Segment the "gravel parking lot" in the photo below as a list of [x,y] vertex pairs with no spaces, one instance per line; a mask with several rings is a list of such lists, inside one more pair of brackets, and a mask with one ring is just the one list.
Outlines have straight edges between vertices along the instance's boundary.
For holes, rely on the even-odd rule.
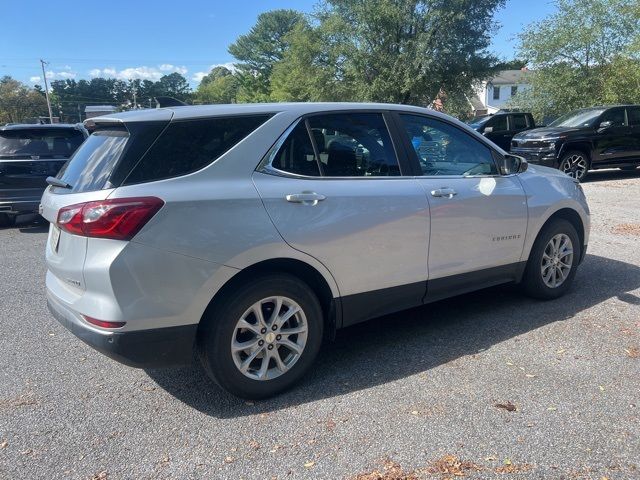
[[588,253],[569,296],[549,303],[523,298],[514,287],[494,288],[369,322],[340,332],[335,342],[327,346],[311,375],[293,391],[271,400],[252,403],[232,398],[213,385],[197,367],[150,371],[127,368],[97,353],[71,335],[48,314],[45,303],[43,251],[47,226],[33,222],[0,232],[0,479],[73,478],[244,478],[248,479],[341,478],[467,478],[638,479],[640,470],[640,171],[630,174],[613,170],[594,173],[584,185],[592,210],[592,234]]

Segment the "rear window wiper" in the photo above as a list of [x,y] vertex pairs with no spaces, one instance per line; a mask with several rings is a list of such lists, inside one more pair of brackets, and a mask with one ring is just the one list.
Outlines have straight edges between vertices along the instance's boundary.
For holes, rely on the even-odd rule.
[[70,189],[73,187],[69,184],[55,177],[51,176],[50,176],[46,178],[46,182],[50,185],[63,188]]

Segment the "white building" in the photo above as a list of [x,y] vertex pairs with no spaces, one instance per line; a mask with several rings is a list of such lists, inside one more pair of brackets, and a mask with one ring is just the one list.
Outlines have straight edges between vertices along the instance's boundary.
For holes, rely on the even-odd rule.
[[476,95],[470,100],[473,112],[476,116],[495,113],[502,109],[507,107],[509,100],[520,91],[530,88],[528,76],[532,73],[525,68],[521,70],[507,70],[500,72],[497,76],[482,82],[476,91]]

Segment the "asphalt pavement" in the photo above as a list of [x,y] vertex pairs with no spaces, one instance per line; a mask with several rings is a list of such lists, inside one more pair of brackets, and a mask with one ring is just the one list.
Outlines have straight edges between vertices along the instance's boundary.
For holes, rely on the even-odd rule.
[[545,303],[524,297],[512,286],[493,288],[371,321],[339,332],[336,341],[325,347],[315,368],[297,388],[272,400],[248,402],[231,397],[211,383],[198,366],[148,371],[125,367],[92,350],[59,325],[48,313],[45,305],[43,252],[48,226],[26,217],[16,228],[0,229],[0,479],[37,479],[222,478],[226,479],[459,478],[639,479],[640,471],[640,171],[630,174],[613,170],[596,173],[583,185],[592,209],[592,234],[587,256],[567,297]]

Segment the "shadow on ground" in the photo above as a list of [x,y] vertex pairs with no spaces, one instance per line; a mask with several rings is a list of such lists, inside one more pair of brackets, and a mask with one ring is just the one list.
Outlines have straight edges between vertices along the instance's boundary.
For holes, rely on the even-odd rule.
[[315,366],[302,382],[292,390],[277,397],[259,402],[250,408],[243,401],[229,395],[214,384],[197,364],[188,367],[147,371],[148,375],[160,386],[181,401],[206,414],[222,418],[226,418],[258,414],[372,387],[423,372],[461,357],[481,352],[497,344],[549,324],[571,318],[582,311],[613,297],[634,305],[640,304],[640,298],[631,292],[640,288],[640,266],[588,254],[577,275],[571,292],[561,299],[547,302],[532,300],[520,294],[515,286],[505,286],[488,289],[380,318],[339,331],[335,342],[328,344],[321,353]]
[[593,183],[605,181],[612,181],[630,179],[636,179],[640,178],[640,167],[635,170],[629,171],[625,171],[618,169],[610,169],[602,170],[590,171],[587,176],[583,183]]

